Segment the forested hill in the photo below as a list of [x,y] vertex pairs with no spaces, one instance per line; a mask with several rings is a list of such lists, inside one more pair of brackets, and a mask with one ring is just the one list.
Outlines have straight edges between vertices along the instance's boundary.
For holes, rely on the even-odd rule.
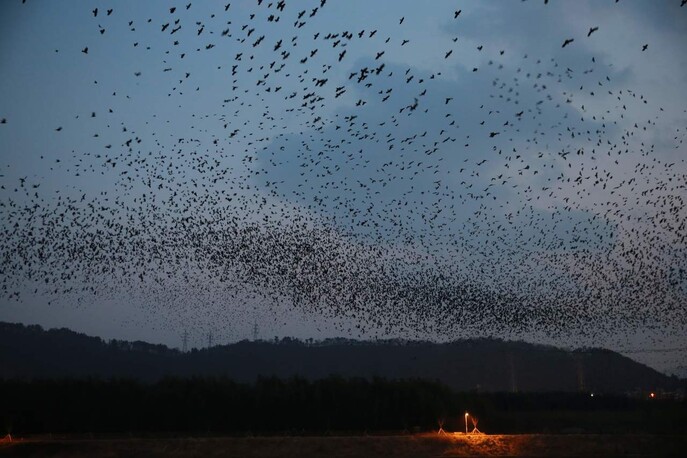
[[665,375],[612,351],[597,349],[578,350],[571,352],[554,347],[490,339],[462,340],[444,344],[425,342],[383,341],[366,342],[338,339],[309,343],[291,339],[276,341],[246,341],[183,353],[169,347],[142,342],[108,341],[63,329],[44,330],[40,327],[0,322],[0,378],[40,378],[96,376],[101,378],[120,377],[152,381],[168,376],[227,376],[239,381],[253,381],[257,376],[300,377],[318,379],[333,375],[348,377],[420,378],[439,381],[456,390],[503,391],[584,391],[620,393],[642,390],[673,390],[685,387],[685,382]]

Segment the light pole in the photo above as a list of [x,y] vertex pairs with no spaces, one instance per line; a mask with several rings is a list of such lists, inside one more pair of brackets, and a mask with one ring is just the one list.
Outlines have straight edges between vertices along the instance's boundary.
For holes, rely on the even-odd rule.
[[468,434],[468,417],[469,415],[466,411],[465,416],[465,433]]

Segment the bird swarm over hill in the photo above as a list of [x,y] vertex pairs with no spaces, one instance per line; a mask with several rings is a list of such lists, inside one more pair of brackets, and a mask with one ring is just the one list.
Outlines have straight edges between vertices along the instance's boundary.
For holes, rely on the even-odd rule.
[[[687,221],[684,162],[665,161],[647,133],[661,128],[663,109],[637,91],[616,82],[611,56],[593,58],[577,68],[561,64],[558,58],[540,58],[464,41],[458,33],[425,49],[403,32],[414,19],[407,15],[373,29],[340,22],[338,30],[323,29],[319,22],[333,1],[260,0],[216,5],[212,14],[192,3],[161,4],[154,18],[142,17],[118,4],[84,11],[93,31],[89,41],[57,55],[93,60],[116,28],[126,29],[131,60],[141,65],[113,87],[97,81],[93,83],[101,97],[82,102],[89,107],[54,126],[38,126],[56,137],[72,135],[71,152],[43,158],[50,168],[47,176],[6,168],[0,176],[0,212],[2,219],[0,295],[20,302],[25,294],[78,298],[85,306],[99,297],[116,298],[120,291],[135,291],[147,298],[145,311],[151,318],[189,302],[200,316],[206,301],[229,307],[239,298],[258,297],[276,304],[286,301],[307,312],[352,320],[355,332],[408,330],[415,333],[452,335],[469,330],[490,334],[534,329],[552,335],[568,332],[594,333],[672,323],[687,324]],[[138,102],[131,85],[140,85],[174,102],[141,125],[129,120],[118,107]],[[562,36],[555,44],[559,54],[572,52],[586,40],[603,39],[603,24],[585,24],[576,37]],[[401,55],[420,51],[453,68],[458,78],[402,64]],[[192,102],[204,92],[198,66],[222,81],[227,91],[212,95],[212,108]],[[454,27],[471,20],[470,14],[454,9],[436,12]],[[15,127],[17,115],[2,112],[0,137]],[[670,147],[684,149],[685,128],[671,133]],[[74,183],[47,190],[51,175]],[[651,48],[638,40],[636,60],[651,54]],[[627,123],[628,113],[641,113],[642,121]],[[22,8],[41,8],[29,0]],[[94,192],[93,182],[108,184]]]

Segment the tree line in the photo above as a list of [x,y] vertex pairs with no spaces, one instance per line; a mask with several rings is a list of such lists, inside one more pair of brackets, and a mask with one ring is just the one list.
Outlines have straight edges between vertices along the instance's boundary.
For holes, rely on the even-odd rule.
[[44,434],[274,434],[408,433],[437,430],[440,424],[448,431],[464,431],[464,412],[479,419],[479,429],[491,433],[598,432],[642,432],[687,433],[687,403],[683,401],[654,399],[636,399],[620,396],[591,396],[587,393],[497,393],[457,392],[440,383],[426,380],[401,380],[330,377],[318,380],[299,378],[282,379],[273,377],[260,378],[252,383],[241,383],[223,377],[195,377],[191,378],[168,378],[152,383],[126,379],[79,378],[73,379],[0,380],[0,390],[3,394],[0,413],[6,433],[17,435]]

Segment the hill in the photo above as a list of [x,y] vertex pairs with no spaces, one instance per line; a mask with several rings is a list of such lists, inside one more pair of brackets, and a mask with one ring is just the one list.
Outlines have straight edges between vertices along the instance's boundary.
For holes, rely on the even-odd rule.
[[526,392],[559,391],[567,392],[582,391],[618,394],[632,392],[684,390],[685,382],[675,377],[670,377],[612,351],[601,349],[584,349],[569,351],[554,347],[493,339],[476,339],[439,343],[394,340],[378,341],[359,341],[343,339],[331,339],[315,343],[286,338],[279,341],[246,341],[184,353],[164,346],[143,342],[107,341],[64,329],[45,330],[40,327],[0,322],[0,378],[122,377],[154,382],[168,376],[226,376],[240,382],[252,382],[259,376],[276,376],[282,378],[298,376],[313,380],[332,376],[399,379],[418,378],[438,381],[457,391],[513,391]]

